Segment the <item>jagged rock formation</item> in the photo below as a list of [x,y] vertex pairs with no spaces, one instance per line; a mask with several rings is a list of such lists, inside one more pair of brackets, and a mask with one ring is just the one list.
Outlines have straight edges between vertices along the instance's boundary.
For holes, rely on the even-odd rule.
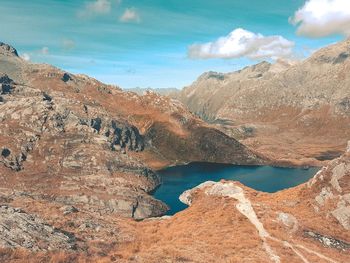
[[279,61],[275,64],[264,62],[232,73],[224,74],[213,72],[205,73],[195,82],[175,97],[182,101],[192,111],[208,122],[216,124],[226,133],[233,137],[240,139],[243,144],[248,145],[280,163],[299,164],[319,164],[323,161],[332,159],[340,155],[350,135],[349,120],[350,116],[349,105],[350,81],[348,72],[350,67],[350,39],[322,49],[316,52],[309,58],[302,62],[290,63]]

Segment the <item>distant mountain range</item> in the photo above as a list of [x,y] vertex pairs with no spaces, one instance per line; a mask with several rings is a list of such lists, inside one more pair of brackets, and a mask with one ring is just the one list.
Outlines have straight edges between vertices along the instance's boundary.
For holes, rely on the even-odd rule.
[[274,64],[263,62],[235,72],[225,74],[214,72],[209,72],[202,75],[191,85],[183,89],[180,93],[170,95],[185,104],[189,110],[208,122],[214,124],[223,131],[251,148],[275,160],[292,164],[315,164],[321,161],[331,159],[341,154],[350,135],[350,39],[324,48],[316,52],[309,58],[303,61],[293,63],[282,61],[278,61]]
[[176,88],[143,88],[135,87],[137,88],[123,89],[126,91],[134,92],[138,94],[139,95],[143,95],[148,91],[150,91],[156,93],[160,95],[171,96],[180,92],[180,90]]

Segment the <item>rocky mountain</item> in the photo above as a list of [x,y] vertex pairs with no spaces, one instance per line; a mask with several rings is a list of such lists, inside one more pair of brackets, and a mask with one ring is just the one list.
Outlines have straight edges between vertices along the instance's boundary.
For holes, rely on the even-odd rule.
[[[247,164],[252,163],[258,164],[264,162],[240,143],[202,121],[190,113],[178,102],[150,92],[143,96],[123,91],[117,87],[106,85],[84,75],[74,75],[48,65],[28,63],[19,57],[17,51],[11,46],[1,43],[0,50],[0,192],[4,199],[17,200],[24,196],[36,202],[49,202],[61,207],[73,206],[90,214],[105,215],[109,214],[137,219],[163,215],[168,209],[165,204],[148,194],[160,185],[160,179],[152,169],[172,164],[196,161],[212,161]],[[0,225],[5,232],[10,224],[7,219],[3,219],[5,223]],[[11,246],[17,242],[10,237],[3,241]],[[18,213],[19,217],[26,221],[24,214]],[[28,242],[33,244],[33,239],[28,237]],[[33,226],[39,230],[44,226]],[[34,237],[40,235],[33,232]]]
[[350,39],[322,49],[316,52],[309,58],[303,61],[291,63],[284,61],[278,61],[274,64],[263,62],[232,73],[224,74],[213,72],[206,73],[199,77],[191,86],[184,88],[180,94],[174,96],[184,103],[191,111],[210,123],[214,124],[227,134],[238,139],[244,144],[268,156],[279,164],[310,165],[320,165],[322,161],[332,159],[340,155],[350,136],[350,78],[348,73],[350,68]]
[[[337,98],[342,98],[344,91],[341,86],[326,94],[331,100],[325,99],[328,111],[322,111],[323,104],[316,104],[308,110],[305,97],[295,102],[305,116],[321,116],[308,126],[286,121],[294,111],[277,113],[269,119],[260,104],[256,103],[262,118],[258,127],[271,127],[255,129],[243,122],[245,117],[255,121],[254,113],[230,113],[225,118],[214,117],[214,124],[209,124],[192,114],[178,101],[149,92],[142,96],[107,85],[83,75],[74,75],[51,66],[29,63],[21,59],[14,48],[5,44],[0,45],[0,262],[148,262],[243,262],[302,262],[350,262],[350,143],[346,152],[336,146],[337,152],[343,152],[342,156],[328,163],[306,184],[272,194],[258,192],[232,181],[207,182],[182,194],[179,198],[190,207],[171,217],[161,217],[167,210],[167,205],[149,195],[161,182],[154,169],[173,164],[194,161],[208,161],[247,164],[263,164],[268,162],[225,133],[233,132],[250,145],[249,139],[270,138],[272,143],[278,136],[277,128],[290,127],[290,142],[296,137],[296,131],[318,131],[310,134],[317,140],[331,136],[323,145],[329,151],[330,139],[340,136],[335,142],[340,142],[347,132],[348,118],[346,107],[338,107]],[[298,67],[290,64],[271,65],[262,62],[255,70],[267,72],[261,78],[268,82]],[[327,62],[323,70],[337,70],[347,64],[346,59],[339,63]],[[210,78],[219,83],[227,76],[210,72]],[[265,102],[271,114],[274,98]],[[247,68],[245,73],[231,73],[251,75],[252,68]],[[289,103],[289,97],[277,108]],[[264,92],[268,92],[266,86],[259,86]],[[289,91],[284,91],[289,95],[298,96]],[[315,126],[322,117],[324,122]],[[276,154],[281,150],[277,143]],[[321,126],[329,123],[329,129]],[[336,127],[345,128],[335,132]],[[230,114],[238,118],[231,120]],[[270,137],[262,137],[268,132]]]

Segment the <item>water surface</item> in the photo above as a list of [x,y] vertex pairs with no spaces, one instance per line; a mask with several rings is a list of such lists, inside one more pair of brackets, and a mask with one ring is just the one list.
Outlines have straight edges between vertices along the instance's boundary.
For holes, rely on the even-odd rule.
[[167,215],[172,215],[188,207],[179,201],[178,197],[186,190],[190,189],[206,181],[219,181],[222,179],[238,181],[251,188],[261,191],[272,193],[284,189],[299,185],[310,179],[318,170],[318,168],[311,168],[307,169],[297,168],[279,168],[267,166],[241,166],[225,164],[205,163],[190,163],[192,164],[170,167],[157,172],[161,176],[163,183],[154,194],[154,197],[166,203],[171,208]]

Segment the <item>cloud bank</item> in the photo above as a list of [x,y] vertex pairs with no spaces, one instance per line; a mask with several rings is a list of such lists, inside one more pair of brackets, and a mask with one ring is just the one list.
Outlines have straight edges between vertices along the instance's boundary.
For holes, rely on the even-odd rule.
[[294,15],[290,20],[291,23],[298,26],[297,32],[298,34],[313,37],[322,37],[334,34],[341,34],[346,36],[350,36],[350,0],[308,0]]
[[288,58],[292,56],[293,52],[294,42],[288,40],[280,36],[264,36],[258,33],[254,33],[240,28],[233,30],[229,35],[220,38],[215,41],[201,44],[193,44],[188,49],[188,57],[195,59],[224,58],[235,58],[246,57],[252,59],[271,59]]
[[140,22],[140,16],[135,8],[127,8],[120,18],[119,20],[122,22],[126,23],[129,22]]

